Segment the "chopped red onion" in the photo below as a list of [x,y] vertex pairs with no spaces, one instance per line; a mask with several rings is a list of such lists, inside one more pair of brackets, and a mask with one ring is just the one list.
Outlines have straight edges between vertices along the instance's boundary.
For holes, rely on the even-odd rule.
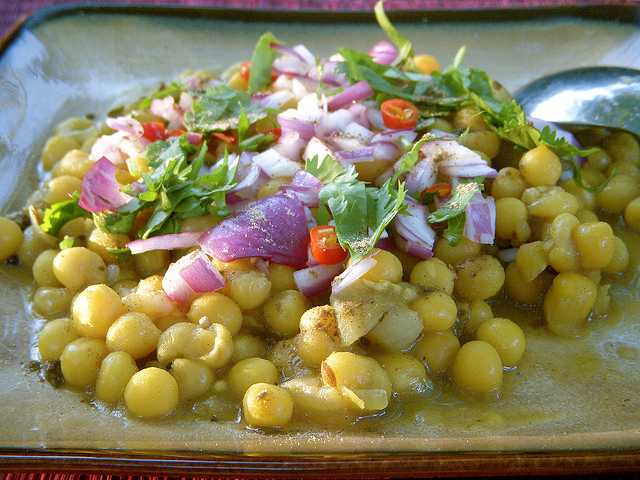
[[442,140],[444,141],[435,141],[426,143],[421,149],[425,159],[435,162],[439,173],[451,177],[474,177],[479,176],[492,177],[497,175],[497,171],[490,167],[486,161],[478,154],[464,146],[454,141]]
[[102,158],[106,158],[112,163],[118,165],[125,163],[128,158],[134,158],[141,155],[149,142],[146,138],[136,136],[124,131],[117,131],[113,134],[109,135],[104,135],[98,138],[91,148],[90,159],[96,161]]
[[179,107],[182,111],[184,113],[191,111],[192,111],[193,102],[193,98],[192,95],[186,92],[182,92],[180,96],[179,103]]
[[319,203],[319,193],[322,187],[321,181],[311,174],[303,170],[299,170],[293,177],[291,184],[282,186],[280,189],[285,195],[293,196],[302,202],[307,207],[317,207]]
[[274,60],[273,67],[278,73],[288,75],[294,75],[305,76],[309,74],[311,68],[309,64],[304,61],[297,56],[291,55],[282,55]]
[[108,159],[103,157],[95,163],[92,167],[85,175],[82,181],[79,205],[85,210],[95,213],[114,210],[130,201],[131,197],[120,191],[120,186],[116,179],[116,167]]
[[363,143],[367,143],[371,140],[374,135],[370,130],[356,122],[350,122],[344,129],[343,134],[356,138]]
[[344,262],[339,264],[329,265],[319,264],[304,269],[298,270],[294,272],[294,280],[299,291],[307,297],[312,298],[328,291],[334,278],[344,270]]
[[413,168],[406,176],[405,180],[408,193],[413,193],[422,192],[434,184],[437,176],[437,170],[433,158],[425,158],[417,163]]
[[371,125],[368,116],[368,111],[367,107],[360,103],[355,103],[348,108],[355,122],[368,129],[372,126]]
[[172,130],[181,128],[183,121],[183,114],[176,104],[174,99],[172,96],[168,96],[161,99],[156,99],[152,100],[150,108],[151,113],[164,119],[168,122],[168,129]]
[[353,122],[353,115],[348,109],[341,109],[334,112],[331,112],[321,117],[315,130],[317,136],[324,137],[334,132],[340,132],[346,128],[346,126]]
[[382,130],[386,128],[383,120],[381,112],[376,108],[369,108],[367,111],[367,118],[371,126],[373,126],[375,129]]
[[363,80],[348,87],[342,92],[329,100],[328,107],[330,111],[334,111],[350,104],[373,96],[374,92],[366,81]]
[[325,113],[321,105],[320,99],[315,92],[304,96],[298,103],[296,117],[302,120],[313,122],[318,121],[322,116]]
[[412,142],[417,138],[417,133],[413,130],[408,130],[387,130],[379,133],[374,136],[371,140],[372,143],[383,142],[395,142],[402,139],[408,143]]
[[327,156],[334,157],[333,153],[322,141],[315,137],[313,137],[308,143],[303,154],[303,160],[308,161],[316,157],[319,161],[323,160]]
[[107,118],[106,121],[107,126],[113,130],[125,132],[133,136],[141,137],[144,133],[144,130],[142,126],[138,121],[134,119],[129,116],[122,116],[114,118]]
[[329,85],[338,86],[348,86],[349,84],[348,78],[343,73],[338,71],[337,67],[339,62],[329,60],[322,63],[322,71],[321,82]]
[[308,250],[308,255],[307,266],[309,267],[317,265],[319,265],[319,263],[315,257],[313,255],[311,247],[309,245]]
[[369,57],[370,55],[375,62],[384,65],[389,65],[393,64],[396,59],[398,55],[398,51],[392,43],[387,40],[383,40],[378,42],[373,46],[369,52]]
[[281,90],[268,95],[261,98],[257,99],[257,103],[258,103],[263,107],[273,109],[279,109],[285,104],[294,98],[294,95],[290,92],[285,90]]
[[298,171],[301,169],[300,164],[285,157],[273,148],[271,148],[253,157],[253,162],[271,178],[284,177],[291,177]]
[[400,150],[394,143],[386,142],[379,142],[372,145],[374,149],[373,155],[375,160],[384,161],[392,161],[398,158],[400,154]]
[[236,216],[224,220],[204,234],[199,243],[205,252],[222,261],[227,262],[242,258],[259,257],[275,262],[296,267],[304,266],[307,261],[307,246],[309,241],[306,216],[303,204],[298,199],[282,195],[274,195],[254,202]]
[[184,233],[169,234],[157,236],[146,239],[140,239],[129,242],[126,246],[134,255],[153,250],[172,250],[192,247],[198,244],[198,239],[202,236],[203,232],[182,232]]
[[380,238],[376,244],[375,247],[379,249],[389,251],[393,251],[395,247],[395,245],[392,239],[388,236],[384,238]]
[[472,241],[483,244],[493,244],[495,237],[496,215],[495,201],[493,197],[483,197],[480,193],[476,193],[467,205],[465,209],[466,218],[464,228],[464,236]]
[[427,222],[428,209],[424,206],[414,201],[411,197],[406,197],[407,211],[396,216],[393,224],[396,234],[396,243],[401,250],[423,259],[431,258],[433,246],[435,242],[436,235]]
[[374,147],[364,147],[356,150],[340,151],[336,151],[335,154],[336,158],[341,162],[353,164],[357,163],[370,162],[374,160]]
[[290,132],[295,132],[299,134],[301,138],[308,140],[315,135],[315,128],[313,123],[295,118],[290,117],[288,118],[282,114],[277,115],[277,121],[282,129],[283,133]]
[[285,55],[288,55],[294,57],[303,62],[314,67],[315,63],[315,57],[304,45],[300,44],[293,47],[288,47],[282,44],[272,43],[271,48]]
[[163,278],[162,285],[163,289],[169,298],[174,301],[181,304],[188,304],[197,293],[203,293],[216,291],[222,289],[225,284],[224,279],[220,273],[213,265],[210,260],[202,251],[198,250],[190,253],[182,257],[176,262],[170,265]]
[[375,257],[378,251],[374,251],[374,253],[347,267],[347,268],[343,273],[336,277],[332,283],[332,295],[336,295],[359,279],[378,263]]
[[299,161],[302,153],[307,143],[300,135],[299,133],[292,131],[288,131],[281,136],[276,144],[272,148],[285,157],[294,161]]
[[188,142],[195,146],[197,146],[201,144],[203,140],[203,135],[199,133],[192,132],[188,132],[187,134],[187,138]]

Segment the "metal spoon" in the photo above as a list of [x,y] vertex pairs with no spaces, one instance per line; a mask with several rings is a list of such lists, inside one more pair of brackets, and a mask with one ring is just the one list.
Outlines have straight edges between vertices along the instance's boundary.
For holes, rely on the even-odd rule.
[[555,123],[562,128],[574,130],[597,127],[625,130],[640,137],[640,70],[618,67],[584,67],[560,72],[539,78],[521,88],[516,92],[515,97],[529,116]]

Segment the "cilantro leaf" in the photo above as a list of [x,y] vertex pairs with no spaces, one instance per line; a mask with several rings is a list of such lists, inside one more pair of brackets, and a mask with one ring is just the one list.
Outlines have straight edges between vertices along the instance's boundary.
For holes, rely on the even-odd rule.
[[341,164],[330,155],[326,155],[322,160],[317,155],[305,161],[305,170],[313,175],[324,183],[328,183],[336,181],[349,182],[354,181],[357,177],[357,173],[353,164],[346,167]]
[[77,218],[88,217],[91,215],[78,205],[79,195],[76,191],[73,195],[71,199],[60,202],[54,203],[44,211],[43,220],[40,226],[44,232],[55,236],[66,223]]
[[376,19],[379,25],[385,32],[390,41],[398,48],[398,56],[394,63],[398,64],[404,62],[413,52],[412,43],[398,31],[393,25],[385,13],[384,8],[383,0],[379,0],[374,7],[374,11]]
[[450,199],[441,206],[435,211],[430,214],[428,218],[429,223],[437,223],[449,220],[460,215],[464,212],[467,205],[471,199],[475,194],[480,192],[480,184],[473,182],[461,183],[457,185],[452,194]]
[[255,47],[251,60],[249,82],[249,86],[248,90],[250,94],[257,92],[268,86],[271,82],[272,65],[277,53],[271,47],[272,44],[280,43],[277,39],[271,32],[267,32],[260,37]]
[[65,236],[63,240],[59,242],[59,246],[60,250],[63,250],[68,248],[72,248],[74,245],[75,241],[74,237],[73,237],[66,235]]
[[456,216],[449,219],[447,223],[447,227],[443,233],[443,238],[447,241],[450,246],[455,246],[459,243],[463,236],[465,221],[466,223],[466,215],[463,211],[462,213]]
[[435,139],[434,135],[428,134],[424,134],[418,141],[413,144],[412,148],[401,157],[399,161],[397,170],[392,178],[394,185],[400,177],[411,170],[416,164],[418,162],[420,149],[426,143]]
[[209,88],[204,94],[193,101],[193,111],[185,113],[184,124],[191,131],[205,132],[222,131],[238,128],[241,115],[243,111],[251,124],[267,116],[267,112],[258,104],[251,102],[251,97],[245,92],[235,90],[222,83]]
[[154,99],[160,99],[164,98],[168,96],[172,96],[176,101],[184,89],[184,88],[179,82],[173,82],[168,85],[162,86],[154,92],[133,105],[130,109],[133,110],[146,110],[150,108],[151,104]]

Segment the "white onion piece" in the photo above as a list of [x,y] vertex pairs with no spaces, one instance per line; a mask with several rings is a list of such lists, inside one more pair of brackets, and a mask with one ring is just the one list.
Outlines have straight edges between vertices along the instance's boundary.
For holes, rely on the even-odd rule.
[[396,233],[405,242],[397,242],[399,247],[406,252],[423,259],[431,258],[433,246],[436,238],[436,234],[427,222],[428,209],[423,205],[417,203],[410,197],[406,198],[407,209],[404,213],[397,215],[393,223],[394,229]]
[[307,142],[302,138],[300,134],[294,131],[288,131],[279,138],[277,143],[272,148],[288,159],[295,161],[299,161],[303,150],[305,147]]
[[321,161],[327,156],[334,157],[333,153],[322,141],[315,137],[313,137],[308,143],[303,154],[303,160],[306,161],[312,160],[315,156],[316,158]]
[[291,81],[291,91],[295,98],[299,100],[305,96],[309,94],[307,87],[302,81],[294,77]]
[[353,120],[353,115],[349,110],[341,109],[322,116],[319,121],[315,131],[317,136],[324,137],[334,132],[344,130]]
[[107,118],[106,121],[107,126],[113,130],[125,132],[131,135],[139,137],[143,136],[144,132],[143,126],[136,120],[129,116],[120,116],[122,117],[111,118]]
[[519,248],[508,248],[510,249],[505,249],[497,251],[497,255],[500,260],[505,263],[510,263],[514,261],[515,261],[517,255],[518,249]]
[[483,197],[480,193],[476,193],[467,205],[465,209],[466,216],[464,228],[464,236],[472,241],[483,244],[493,244],[495,239],[496,213],[495,201],[493,197]]
[[302,98],[298,103],[297,108],[297,117],[304,121],[314,122],[318,121],[324,113],[321,107],[320,99],[316,93],[310,93]]
[[407,174],[405,179],[407,191],[410,193],[422,192],[434,184],[437,177],[437,172],[436,165],[432,158],[425,158],[417,163],[411,171]]
[[351,104],[368,98],[374,95],[374,92],[366,81],[360,81],[344,89],[344,91],[333,97],[329,100],[328,107],[331,112]]
[[300,164],[285,157],[273,148],[270,148],[252,158],[254,163],[271,178],[282,177],[291,177],[298,171],[301,169]]
[[295,118],[291,114],[285,115],[284,113],[277,116],[278,123],[284,132],[296,132],[303,138],[308,140],[315,135],[315,129],[313,123]]
[[329,290],[331,286],[333,279],[344,270],[344,263],[330,265],[318,264],[304,269],[298,270],[294,272],[294,280],[299,291],[307,297],[312,298]]
[[341,274],[335,278],[332,284],[332,295],[336,295],[359,279],[376,265],[377,261],[375,258],[377,251],[374,252],[374,253],[347,267],[347,269]]
[[182,257],[176,262],[170,265],[162,280],[162,285],[163,289],[169,298],[177,303],[188,304],[197,293],[213,292],[222,289],[225,284],[224,279],[211,262],[205,253],[200,250],[197,250]]
[[171,250],[187,248],[197,245],[200,238],[204,232],[182,232],[184,233],[169,234],[157,236],[145,239],[140,239],[129,242],[125,245],[134,255],[149,251],[158,250]]
[[454,141],[434,141],[426,143],[421,149],[425,158],[434,161],[440,174],[452,177],[472,177],[481,176],[492,177],[497,175],[497,171],[490,167],[486,161],[478,154],[464,146]]

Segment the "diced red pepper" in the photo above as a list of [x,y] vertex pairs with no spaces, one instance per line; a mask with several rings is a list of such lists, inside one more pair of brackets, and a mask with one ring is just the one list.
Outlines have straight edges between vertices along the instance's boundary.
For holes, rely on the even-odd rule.
[[344,261],[347,257],[347,252],[339,245],[335,228],[332,226],[315,226],[310,231],[310,244],[313,257],[321,264],[336,264]]
[[165,125],[161,122],[157,122],[154,121],[150,122],[143,123],[143,137],[152,142],[166,139],[167,135]]

